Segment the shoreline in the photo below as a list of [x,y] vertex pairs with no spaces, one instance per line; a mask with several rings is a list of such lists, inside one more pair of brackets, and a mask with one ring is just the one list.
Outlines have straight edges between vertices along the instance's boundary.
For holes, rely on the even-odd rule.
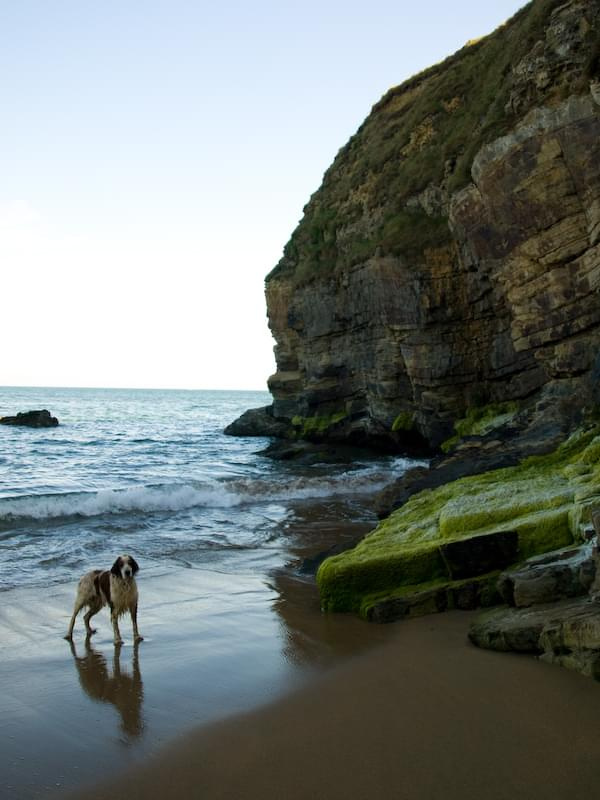
[[126,644],[114,648],[107,610],[97,615],[98,632],[87,649],[79,619],[72,648],[64,639],[75,587],[64,583],[45,590],[7,590],[0,606],[0,637],[5,647],[0,669],[0,724],[3,735],[0,791],[15,800],[71,797],[92,800],[108,797],[104,784],[109,780],[111,800],[194,796],[193,792],[212,798],[315,797],[325,800],[400,796],[405,800],[452,800],[477,795],[504,800],[536,797],[577,800],[594,796],[600,748],[595,729],[600,711],[600,685],[581,675],[522,656],[479,650],[467,642],[467,629],[476,612],[450,612],[384,625],[369,624],[352,615],[321,614],[315,585],[283,571],[271,575],[221,574],[195,568],[158,572],[149,569],[140,579],[140,630],[145,640],[134,648],[128,619],[120,625]]
[[181,568],[167,571],[144,570],[139,579],[140,603],[139,624],[144,640],[134,648],[128,617],[120,622],[125,645],[114,648],[108,611],[104,608],[94,620],[98,631],[86,646],[81,616],[76,623],[73,645],[64,640],[76,589],[72,583],[36,589],[13,589],[2,592],[0,608],[0,640],[3,644],[3,657],[0,663],[0,731],[4,740],[0,755],[0,794],[15,800],[60,796],[142,763],[187,731],[260,706],[294,690],[338,662],[387,638],[390,632],[350,617],[332,620],[320,614],[314,585],[285,574],[267,576],[246,571],[236,575],[205,570]]
[[100,785],[69,795],[74,800],[179,798],[201,796],[216,800],[251,799],[272,796],[300,800],[310,797],[337,800],[401,797],[405,800],[462,800],[466,797],[484,797],[490,800],[531,800],[532,796],[556,800],[584,800],[595,795],[600,751],[596,725],[600,709],[600,685],[581,676],[522,656],[482,651],[468,644],[465,633],[473,613],[456,611],[390,625],[393,633],[388,642],[348,660],[264,707],[194,730],[115,781],[106,778]]

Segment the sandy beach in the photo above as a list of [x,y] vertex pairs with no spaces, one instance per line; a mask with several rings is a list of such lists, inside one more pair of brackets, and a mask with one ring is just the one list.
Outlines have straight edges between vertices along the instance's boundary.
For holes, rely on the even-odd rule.
[[314,586],[282,574],[268,579],[245,572],[234,576],[196,568],[158,572],[149,569],[140,574],[140,630],[145,639],[134,648],[128,618],[120,623],[125,645],[114,649],[108,612],[104,610],[95,618],[98,632],[86,646],[81,616],[76,626],[73,647],[64,638],[74,596],[74,584],[62,584],[42,590],[22,589],[3,591],[0,609],[0,688],[0,796],[22,800],[64,793],[145,761],[175,737],[198,726],[263,705],[304,684],[326,668],[389,637],[390,630],[372,627],[348,616],[334,619],[320,615]]
[[6,592],[0,613],[0,634],[5,647],[1,664],[2,796],[7,798],[70,797],[106,798],[108,781],[111,798],[254,798],[269,796],[292,798],[465,798],[588,798],[595,795],[600,753],[597,724],[600,713],[600,685],[578,675],[522,657],[479,651],[465,640],[471,614],[457,612],[386,626],[368,625],[353,617],[321,615],[313,586],[282,575],[270,585],[258,578],[241,575],[234,593],[229,579],[195,569],[150,576],[142,583],[141,646],[133,648],[127,620],[121,625],[126,643],[117,652],[111,642],[108,617],[104,611],[98,619],[98,632],[87,649],[80,627],[72,649],[62,638],[74,587],[60,585],[46,597],[31,590]]
[[394,625],[389,642],[330,670],[307,686],[255,712],[239,715],[184,737],[119,781],[110,780],[97,790],[76,796],[91,798],[232,798],[320,798],[324,800],[394,798],[429,800],[478,797],[505,800],[544,798],[577,800],[597,796],[600,771],[597,726],[600,710],[600,686],[587,679],[529,658],[479,651],[464,640],[470,614],[454,612]]

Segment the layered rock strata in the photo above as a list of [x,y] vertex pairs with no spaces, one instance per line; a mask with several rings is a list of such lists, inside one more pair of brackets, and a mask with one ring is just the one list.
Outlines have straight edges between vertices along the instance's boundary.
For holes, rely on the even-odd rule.
[[469,408],[492,402],[528,403],[544,387],[567,379],[577,381],[576,402],[589,405],[600,364],[597,356],[600,339],[600,87],[599,2],[534,0],[498,31],[386,94],[334,161],[266,284],[269,323],[275,339],[277,370],[268,383],[274,399],[271,416],[287,425],[286,435],[319,440],[344,440],[399,448],[429,444],[435,447],[452,434],[453,423]]

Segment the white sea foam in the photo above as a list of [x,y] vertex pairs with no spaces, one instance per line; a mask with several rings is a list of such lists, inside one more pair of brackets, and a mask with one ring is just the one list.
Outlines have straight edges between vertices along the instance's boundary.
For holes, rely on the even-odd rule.
[[96,491],[32,495],[0,499],[0,524],[22,519],[39,520],[77,516],[90,517],[108,514],[176,512],[197,507],[225,508],[247,504],[276,501],[316,499],[334,497],[371,494],[383,488],[406,469],[406,465],[415,463],[399,459],[387,469],[367,465],[330,476],[288,476],[285,480],[246,478],[227,481],[198,484],[193,483],[130,487],[123,489],[104,489]]
[[167,511],[179,511],[199,506],[228,507],[241,503],[240,498],[232,494],[222,487],[208,488],[197,488],[191,485],[133,487],[120,490],[108,489],[92,492],[31,495],[0,500],[0,521],[7,521],[25,518],[38,520],[76,516],[90,517],[99,515],[137,512],[139,513]]

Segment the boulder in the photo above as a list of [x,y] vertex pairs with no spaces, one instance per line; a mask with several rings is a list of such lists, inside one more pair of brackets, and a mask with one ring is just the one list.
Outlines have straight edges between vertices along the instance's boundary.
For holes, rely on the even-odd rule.
[[471,625],[468,638],[475,645],[486,649],[534,654],[546,662],[564,666],[596,679],[600,679],[600,605],[586,597],[521,609],[503,607],[486,612]]
[[277,419],[273,416],[271,405],[254,409],[250,409],[245,412],[237,419],[225,428],[224,433],[228,435],[237,436],[276,437],[285,437],[290,434],[291,428],[289,421]]
[[515,569],[502,572],[498,582],[498,589],[505,603],[518,607],[527,607],[579,596],[587,594],[594,579],[596,570],[591,543],[580,546],[563,548],[556,551],[529,559]]
[[32,427],[37,428],[56,427],[59,423],[57,418],[52,416],[49,411],[45,410],[32,410],[25,412],[20,412],[15,416],[0,417],[0,424],[7,425]]

